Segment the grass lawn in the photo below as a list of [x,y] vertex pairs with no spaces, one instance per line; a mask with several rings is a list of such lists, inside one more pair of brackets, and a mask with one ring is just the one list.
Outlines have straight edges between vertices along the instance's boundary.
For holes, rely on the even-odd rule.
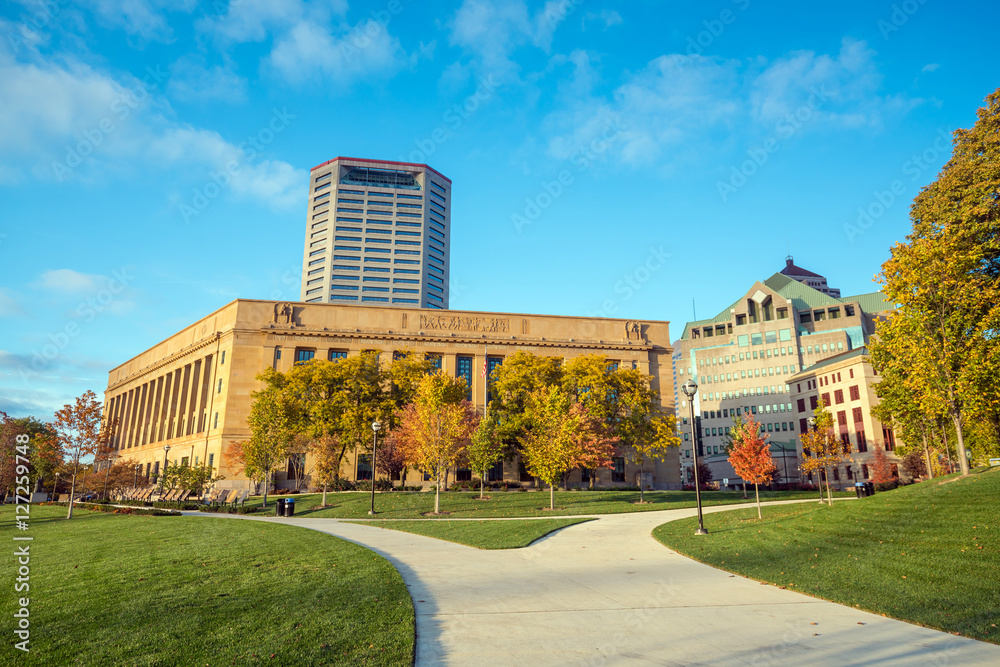
[[360,524],[418,534],[482,549],[508,549],[525,547],[540,538],[564,527],[588,521],[593,519],[583,518],[579,519],[553,519],[486,521],[465,520],[459,521],[390,521],[352,522]]
[[[607,514],[695,507],[695,493],[691,491],[657,491],[644,493],[647,504],[634,504],[639,498],[639,491],[555,491],[556,515]],[[441,508],[448,518],[488,518],[545,517],[553,514],[549,509],[548,489],[536,492],[507,492],[495,490],[487,494],[490,500],[478,500],[478,492],[447,492],[441,494]],[[370,505],[370,492],[328,493],[327,501],[332,507],[319,509],[323,494],[302,494],[293,496],[296,501],[295,515],[313,518],[367,518]],[[434,492],[387,492],[376,494],[375,504],[378,518],[387,519],[427,518],[425,514],[434,511]],[[745,501],[741,492],[708,491],[701,494],[705,506],[755,502],[751,488]],[[783,500],[819,498],[818,492],[769,492],[761,490],[761,500]],[[261,505],[261,497],[247,499],[247,505]],[[272,507],[273,497],[268,496],[268,509]],[[855,496],[852,490],[841,495]]]
[[13,534],[35,538],[30,543],[30,593],[13,594],[16,560],[11,554],[2,559],[0,577],[10,588],[0,601],[0,612],[9,626],[18,596],[30,597],[30,654],[15,652],[9,630],[1,664],[9,664],[13,653],[21,665],[317,665],[322,664],[411,665],[414,646],[414,610],[401,576],[385,559],[360,546],[310,530],[267,523],[216,518],[127,516],[99,513],[77,508],[71,521],[65,521],[66,508],[32,506],[28,532],[13,531],[13,505],[0,509],[0,529],[9,541]]
[[978,470],[967,479],[945,478],[946,484],[933,480],[829,507],[810,504],[764,508],[763,521],[757,521],[755,508],[706,515],[707,536],[695,536],[696,519],[686,519],[660,525],[652,535],[668,547],[693,558],[731,572],[807,594],[914,623],[1000,644],[1000,510],[1000,470]]

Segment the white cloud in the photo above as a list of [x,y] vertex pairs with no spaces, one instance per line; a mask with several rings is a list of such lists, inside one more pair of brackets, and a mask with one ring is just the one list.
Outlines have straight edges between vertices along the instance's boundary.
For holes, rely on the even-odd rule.
[[612,10],[603,10],[599,12],[587,12],[581,24],[585,30],[588,23],[594,22],[603,25],[604,30],[617,25],[622,25],[624,21],[619,12]]
[[529,44],[548,52],[555,32],[576,7],[566,0],[548,0],[542,9],[531,15],[524,0],[464,0],[450,22],[450,43],[464,49],[473,59],[477,68],[498,78],[506,80],[516,78],[520,67],[510,58],[516,50]]
[[221,66],[205,67],[199,58],[192,56],[187,56],[178,60],[171,69],[171,75],[167,89],[171,97],[183,101],[208,101],[215,100],[233,103],[245,101],[247,94],[247,81],[226,67]]
[[103,276],[87,274],[70,269],[56,269],[43,272],[38,285],[44,289],[56,292],[60,294],[95,292],[107,282],[107,278]]
[[343,29],[336,36],[327,29],[310,21],[302,21],[294,25],[287,33],[276,39],[267,63],[279,77],[294,84],[302,83],[316,78],[345,84],[364,78],[373,73],[384,73],[391,72],[402,63],[402,49],[398,41],[378,22],[369,20],[349,30]]
[[173,32],[164,15],[167,11],[190,13],[197,5],[196,0],[86,0],[80,4],[88,7],[101,24],[113,28],[121,29],[130,34],[154,41],[169,42],[173,37]]
[[346,85],[376,74],[392,73],[406,63],[408,58],[386,23],[366,16],[356,23],[347,21],[348,5],[346,1],[308,2],[301,0],[281,0],[274,2],[259,0],[245,0],[230,5],[225,14],[197,22],[197,27],[201,32],[212,35],[224,44],[272,41],[271,51],[263,60],[264,68],[278,79],[296,84],[320,80]]
[[761,58],[742,61],[674,54],[659,57],[637,72],[624,74],[622,83],[609,95],[597,95],[588,90],[587,82],[596,80],[589,70],[594,60],[577,52],[562,62],[574,68],[570,78],[578,84],[562,86],[561,92],[568,93],[543,124],[548,133],[548,154],[556,159],[568,159],[616,120],[623,128],[607,153],[627,164],[650,164],[662,160],[667,151],[672,155],[696,150],[715,134],[724,141],[737,128],[753,137],[771,135],[795,113],[808,116],[808,123],[794,122],[795,134],[821,129],[880,127],[886,118],[904,113],[921,101],[881,94],[882,78],[876,63],[874,52],[863,42],[845,38],[836,56],[798,50],[769,62]]
[[923,73],[933,72],[940,68],[940,64],[936,63],[931,63],[926,65],[922,69]]
[[26,312],[8,290],[4,288],[0,288],[0,317],[22,317]]
[[[232,193],[279,207],[287,207],[307,181],[307,173],[265,155],[250,154],[212,130],[198,129],[176,121],[161,93],[166,80],[166,72],[151,70],[144,79],[119,80],[75,61],[20,63],[0,50],[0,99],[8,101],[0,107],[0,178],[9,182],[25,178],[27,173],[39,180],[100,180],[110,172],[147,171],[152,167],[180,172],[182,180],[224,171],[234,162],[239,166],[232,175]],[[261,132],[266,128],[274,135],[273,119],[261,117]]]

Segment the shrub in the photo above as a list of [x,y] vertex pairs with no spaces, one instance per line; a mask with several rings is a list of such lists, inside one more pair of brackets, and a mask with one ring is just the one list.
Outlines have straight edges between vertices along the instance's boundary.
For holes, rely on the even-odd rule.
[[889,491],[895,489],[899,486],[899,479],[892,479],[888,481],[875,483],[875,490],[878,492]]
[[[376,491],[392,491],[396,489],[390,480],[378,479],[375,486]],[[372,484],[370,480],[364,480],[356,482],[355,486],[355,490],[362,491],[371,491],[372,487]]]
[[[353,491],[357,489],[355,483],[349,480],[340,478],[342,479],[337,479],[327,485],[327,490],[336,492],[341,491]],[[322,491],[322,486],[317,490]]]

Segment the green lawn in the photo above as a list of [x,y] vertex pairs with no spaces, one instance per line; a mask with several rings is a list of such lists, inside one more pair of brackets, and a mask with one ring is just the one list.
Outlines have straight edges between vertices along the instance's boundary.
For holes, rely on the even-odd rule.
[[761,581],[899,619],[1000,644],[1000,588],[1000,470],[978,471],[970,477],[942,483],[935,479],[856,501],[837,503],[832,507],[811,504],[763,508],[764,518],[758,522],[755,509],[711,514],[704,517],[709,536],[693,536],[697,520],[685,519],[661,525],[652,532],[655,538],[668,547],[702,562]]
[[[25,665],[303,665],[335,664],[411,665],[414,646],[414,610],[400,574],[384,559],[363,547],[311,530],[259,522],[197,517],[150,517],[103,514],[77,508],[71,521],[65,521],[65,507],[31,507],[29,531],[15,534],[30,536],[30,655],[14,651],[9,630],[1,662]],[[8,555],[1,560],[0,576],[9,590],[0,600],[0,612],[8,629],[15,607],[12,507],[0,509],[0,531],[7,536]]]
[[486,521],[465,520],[459,521],[391,521],[350,522],[354,523],[418,534],[482,549],[508,549],[525,547],[540,538],[562,528],[591,520],[586,518],[579,519],[549,519]]
[[[555,495],[556,515],[606,514],[686,508],[695,506],[695,493],[691,491],[658,491],[644,493],[647,504],[634,504],[639,498],[639,491],[557,491]],[[441,494],[441,508],[448,518],[506,518],[551,516],[548,491],[528,492],[494,491],[487,494],[490,500],[478,500],[478,492],[447,492]],[[304,494],[292,496],[296,499],[295,515],[313,518],[367,518],[370,505],[370,493],[360,492],[329,493],[326,500],[332,507],[319,509],[323,494]],[[389,519],[423,518],[434,509],[434,494],[430,492],[388,492],[376,494],[376,509],[379,518]],[[754,502],[752,488],[745,501],[741,492],[710,491],[702,494],[703,504],[707,506]],[[818,492],[761,492],[761,500],[783,500],[819,498]],[[248,505],[261,505],[261,497],[254,497],[246,501]],[[269,511],[273,504],[273,498],[268,496]],[[835,495],[854,496],[853,491]]]

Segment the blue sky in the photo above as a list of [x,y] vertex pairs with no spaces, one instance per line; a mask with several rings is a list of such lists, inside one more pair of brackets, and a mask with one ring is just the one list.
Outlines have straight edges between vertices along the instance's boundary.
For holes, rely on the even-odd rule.
[[451,307],[465,309],[670,320],[675,337],[692,316],[712,317],[752,283],[782,268],[786,252],[848,294],[874,291],[872,279],[894,243],[905,238],[909,202],[948,158],[948,132],[971,125],[983,98],[1000,85],[1000,51],[994,42],[1000,11],[995,2],[939,1],[806,3],[717,0],[713,2],[461,0],[451,2],[308,0],[125,0],[4,2],[0,22],[0,411],[42,417],[90,388],[102,396],[108,370],[235,298],[297,299],[308,170],[338,155],[424,162],[453,179]]

